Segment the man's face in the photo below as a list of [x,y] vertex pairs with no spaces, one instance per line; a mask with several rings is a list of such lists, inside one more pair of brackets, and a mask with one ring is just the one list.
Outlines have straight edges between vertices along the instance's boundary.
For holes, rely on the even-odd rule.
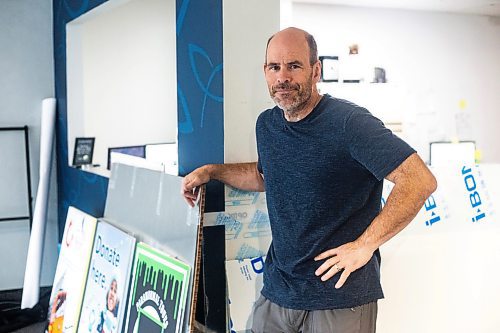
[[301,111],[310,99],[313,87],[316,82],[314,72],[315,65],[311,66],[309,62],[309,48],[304,36],[302,35],[297,36],[292,34],[278,34],[269,42],[267,53],[266,64],[264,67],[265,75],[271,97],[280,108],[289,113],[296,113]]
[[108,293],[107,304],[108,310],[112,311],[115,309],[116,303],[117,284],[116,280],[113,280],[111,283],[109,292]]

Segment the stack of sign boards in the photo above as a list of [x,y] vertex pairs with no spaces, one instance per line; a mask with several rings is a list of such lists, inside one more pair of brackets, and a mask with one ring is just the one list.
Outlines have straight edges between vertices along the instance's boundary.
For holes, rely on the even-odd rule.
[[143,242],[136,242],[136,238],[120,228],[103,219],[97,219],[71,206],[68,211],[54,283],[49,305],[48,322],[48,333],[67,332],[104,332],[108,333],[135,332],[182,332],[187,303],[187,291],[191,282],[191,266]]

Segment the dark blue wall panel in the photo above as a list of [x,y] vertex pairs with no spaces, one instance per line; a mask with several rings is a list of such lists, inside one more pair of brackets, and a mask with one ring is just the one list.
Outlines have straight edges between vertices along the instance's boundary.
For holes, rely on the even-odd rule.
[[53,0],[54,59],[55,71],[55,89],[57,101],[56,145],[57,159],[58,205],[59,238],[61,240],[68,206],[74,206],[94,216],[103,216],[108,182],[107,178],[102,177],[75,169],[68,166],[67,121],[66,56],[66,35],[65,24],[106,1],[100,0]]
[[[179,160],[180,174],[184,175],[199,166],[208,163],[223,163],[224,156],[223,115],[222,36],[222,0],[176,0],[177,12],[177,53]],[[53,0],[54,16],[54,43],[55,83],[57,103],[57,133],[56,146],[57,156],[59,234],[61,239],[68,207],[72,205],[95,216],[103,216],[108,182],[106,178],[84,172],[68,166],[66,82],[66,41],[65,24],[106,1],[104,0]],[[209,184],[207,199],[207,211],[223,211],[223,187],[219,184]]]
[[[223,94],[222,1],[192,0],[177,0],[177,68],[178,90],[178,129],[179,151],[179,170],[181,175],[185,175],[197,167],[209,163],[224,163],[223,110]],[[214,183],[207,185],[207,194],[206,211],[224,211],[223,186],[219,183]]]

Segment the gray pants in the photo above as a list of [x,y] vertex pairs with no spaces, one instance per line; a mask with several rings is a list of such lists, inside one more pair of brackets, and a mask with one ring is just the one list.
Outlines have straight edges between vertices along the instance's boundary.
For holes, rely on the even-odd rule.
[[270,301],[261,295],[255,304],[253,314],[252,332],[255,333],[376,333],[377,302],[374,302],[353,308],[328,310],[319,310],[313,311],[297,310],[284,308]]

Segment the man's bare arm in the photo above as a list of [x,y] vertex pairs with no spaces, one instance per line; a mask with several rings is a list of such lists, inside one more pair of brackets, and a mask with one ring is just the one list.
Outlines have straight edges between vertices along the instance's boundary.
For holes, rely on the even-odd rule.
[[402,164],[389,174],[386,178],[395,184],[387,200],[386,204],[380,213],[371,223],[361,236],[354,241],[324,252],[317,256],[314,260],[322,260],[328,258],[316,271],[316,275],[321,277],[324,282],[343,269],[341,276],[335,287],[340,288],[351,273],[365,265],[371,258],[375,250],[407,226],[417,214],[430,194],[435,191],[437,184],[435,177],[416,153],[406,159]]
[[437,186],[436,179],[418,155],[415,153],[385,178],[395,184],[380,214],[378,215],[359,239],[359,243],[375,250],[407,226],[418,213],[427,198],[436,190]]
[[210,164],[200,167],[184,177],[181,188],[181,193],[189,205],[193,206],[197,196],[195,189],[199,186],[206,183],[211,180],[218,180],[226,184],[239,189],[248,191],[261,192],[265,190],[263,178],[257,168],[257,162],[251,162],[249,163],[221,164]]

